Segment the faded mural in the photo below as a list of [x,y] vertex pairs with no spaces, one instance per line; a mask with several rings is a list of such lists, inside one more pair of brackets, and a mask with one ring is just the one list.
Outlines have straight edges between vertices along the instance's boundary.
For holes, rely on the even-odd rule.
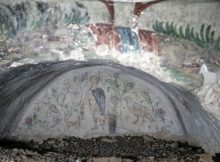
[[157,132],[172,133],[178,134],[183,131],[177,127],[179,124],[169,105],[165,96],[156,91],[154,87],[146,85],[141,81],[120,72],[120,71],[112,73],[110,68],[101,67],[98,71],[95,72],[91,69],[86,68],[79,72],[68,72],[53,83],[49,85],[31,101],[31,103],[28,107],[26,114],[14,134],[33,137],[34,136],[62,136],[67,135],[85,137],[97,136],[101,134],[105,135],[112,134],[120,134],[132,132],[138,132],[142,133],[146,132],[153,133]]
[[18,140],[35,140],[56,137],[60,137],[73,136],[81,138],[91,138],[99,136],[126,135],[142,135],[144,134],[151,135],[155,138],[162,138],[168,140],[184,140],[196,145],[199,145],[209,152],[215,152],[219,150],[219,126],[218,119],[204,110],[194,95],[180,87],[163,82],[148,74],[136,69],[126,67],[117,63],[97,60],[81,62],[71,60],[52,63],[42,63],[35,65],[27,65],[15,68],[3,74],[0,78],[0,105],[1,109],[0,116],[0,138],[6,138]]
[[[218,22],[211,24],[201,21],[197,28],[181,19],[173,22],[174,14],[170,15],[172,21],[165,21],[156,16],[154,22],[150,24],[153,28],[143,27],[145,16],[154,11],[154,6],[170,4],[174,2],[165,0],[157,0],[146,2],[140,2],[126,3],[109,0],[83,1],[74,0],[70,3],[66,3],[34,1],[27,1],[8,3],[0,3],[0,111],[0,117],[2,116],[0,127],[0,137],[8,136],[22,139],[31,138],[74,136],[86,138],[102,135],[114,135],[143,133],[156,134],[160,136],[173,135],[197,138],[202,141],[202,146],[208,146],[207,150],[215,151],[220,148],[218,134],[220,110],[219,92],[220,82],[220,38],[216,29]],[[69,62],[63,60],[70,60],[87,61],[92,64],[97,63],[96,68],[85,68],[83,62]],[[135,71],[132,75],[123,72],[122,65],[131,66],[130,71]],[[99,66],[106,63],[96,59],[113,61],[110,66]],[[184,6],[176,1],[173,9]],[[142,70],[147,73],[137,72],[134,68]],[[123,6],[123,10],[119,13],[119,8]],[[34,64],[38,64],[40,68],[35,68]],[[150,82],[140,78],[149,78]],[[15,114],[14,109],[16,109],[19,115]],[[127,15],[120,15],[126,11]],[[43,65],[48,64],[48,69]],[[55,77],[50,80],[50,75]],[[162,9],[157,13],[163,13]],[[218,20],[218,13],[215,19]],[[198,97],[191,96],[191,93]]]
[[[0,3],[0,11],[0,70],[3,71],[9,68],[31,63],[35,64],[40,62],[72,59],[77,60],[104,59],[108,59],[140,69],[152,74],[166,82],[171,82],[182,86],[190,90],[202,87],[202,75],[198,73],[201,65],[205,63],[211,70],[218,71],[220,63],[220,57],[219,53],[220,45],[220,39],[212,27],[212,24],[202,24],[200,29],[195,28],[189,24],[184,27],[174,22],[160,20],[159,16],[152,25],[152,30],[139,28],[140,20],[143,21],[143,16],[145,12],[150,12],[155,6],[169,3],[165,0],[159,0],[147,2],[126,3],[125,8],[129,5],[129,11],[125,18],[132,22],[132,26],[126,26],[126,24],[117,25],[116,21],[118,13],[118,7],[124,3],[101,0],[99,1],[75,1],[72,3],[61,3],[53,2],[48,3],[39,1],[14,3]],[[162,74],[156,74],[151,70],[145,70],[150,66],[156,70],[160,69]],[[95,14],[94,7],[101,11],[99,15]],[[155,60],[159,60],[156,64],[152,64]],[[132,60],[128,57],[135,55]],[[154,54],[154,59],[149,55]],[[177,1],[174,5],[178,6]],[[138,56],[142,57],[136,60]]]

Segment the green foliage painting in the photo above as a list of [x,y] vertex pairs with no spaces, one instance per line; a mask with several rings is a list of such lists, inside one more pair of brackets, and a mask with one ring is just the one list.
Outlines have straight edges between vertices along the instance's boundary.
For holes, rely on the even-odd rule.
[[214,51],[220,52],[220,37],[219,37],[215,39],[215,31],[211,30],[211,25],[205,26],[205,24],[202,24],[202,25],[199,32],[195,32],[193,27],[189,27],[191,26],[188,24],[185,29],[181,26],[178,28],[176,24],[173,23],[175,22],[168,23],[170,22],[160,22],[156,21],[153,25],[153,28],[156,32],[168,35],[179,38],[181,38],[195,42],[197,45],[203,48],[213,48],[216,50]]
[[45,26],[52,29],[59,25],[63,25],[65,26],[71,24],[83,24],[89,21],[90,18],[87,11],[87,8],[78,2],[73,3],[72,6],[69,6],[69,9],[63,9],[61,5],[55,3],[55,4],[43,2],[33,2],[29,1],[31,2],[26,2],[18,3],[11,5],[0,3],[0,42],[4,41],[11,37],[15,36],[18,32],[29,31],[35,28],[39,28]]

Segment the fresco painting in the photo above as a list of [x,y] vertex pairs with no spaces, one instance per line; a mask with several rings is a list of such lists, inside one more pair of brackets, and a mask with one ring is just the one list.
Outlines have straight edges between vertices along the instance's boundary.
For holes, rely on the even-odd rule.
[[[59,84],[54,83],[49,87],[46,88],[44,94],[38,94],[38,99],[35,99],[27,112],[17,130],[16,134],[26,133],[29,132],[31,136],[36,136],[36,137],[46,131],[50,134],[61,136],[65,134],[67,135],[85,137],[93,132],[105,132],[105,134],[117,134],[123,132],[128,132],[136,127],[143,127],[143,131],[153,132],[161,130],[172,131],[176,125],[174,121],[167,116],[161,96],[157,96],[150,87],[145,87],[143,90],[141,83],[136,84],[134,80],[119,72],[111,74],[107,73],[105,68],[102,68],[93,75],[91,69],[86,69],[79,73],[67,73],[65,79],[59,78]],[[158,127],[158,122],[159,122],[164,126]]]
[[[220,115],[219,87],[220,83],[220,42],[218,22],[207,24],[213,21],[213,17],[204,19],[196,25],[189,21],[185,21],[184,16],[174,15],[178,7],[185,10],[183,6],[189,2],[176,2],[172,10],[170,18],[166,19],[161,15],[164,6],[168,6],[174,2],[166,0],[138,1],[126,3],[110,0],[83,1],[75,0],[67,3],[34,1],[27,1],[8,3],[0,3],[0,139],[8,138],[22,140],[70,137],[91,138],[102,136],[133,135],[150,135],[156,138],[170,140],[182,140],[203,147],[207,152],[212,153],[220,152],[220,127],[219,123]],[[190,14],[195,14],[196,10],[190,10]],[[209,2],[200,5],[209,5]],[[197,8],[193,5],[189,7]],[[153,23],[149,19],[153,19]]]
[[[0,100],[1,112],[2,117],[0,122],[5,124],[0,124],[0,132],[1,138],[9,138],[22,140],[41,139],[71,136],[82,138],[89,138],[112,135],[141,135],[146,134],[154,136],[155,138],[185,140],[191,143],[200,145],[210,152],[214,152],[219,149],[218,145],[213,147],[214,143],[219,142],[218,133],[218,124],[215,117],[204,110],[194,95],[180,87],[165,83],[148,74],[136,69],[129,68],[122,65],[111,62],[97,60],[95,61],[78,62],[70,60],[53,63],[43,63],[35,65],[29,65],[21,66],[4,74],[4,79],[0,78],[2,96],[4,96],[5,100]],[[15,86],[14,81],[18,81]],[[6,87],[10,85],[10,90]],[[26,75],[30,77],[22,77]],[[15,97],[19,92],[19,96]]]
[[113,48],[117,49],[122,52],[122,53],[143,51],[143,50],[149,52],[157,53],[157,42],[156,35],[153,31],[140,30],[136,33],[131,30],[133,29],[122,27],[114,27],[110,25],[104,24],[96,24],[95,26],[93,25],[89,25],[89,26],[97,38],[97,45],[100,45],[105,44],[109,46],[109,48]]
[[[121,62],[130,59],[119,60],[124,54],[135,55],[139,54],[145,57],[151,57],[149,53],[154,54],[160,60],[157,66],[162,69],[164,74],[169,75],[169,80],[171,79],[173,83],[178,84],[190,90],[195,89],[202,86],[202,79],[198,72],[200,67],[204,62],[216,68],[220,62],[218,57],[219,39],[215,31],[208,25],[203,24],[198,30],[188,24],[185,28],[173,22],[172,23],[158,20],[156,19],[154,24],[152,24],[152,29],[145,29],[139,28],[140,21],[143,13],[153,8],[159,4],[166,4],[165,0],[157,0],[159,1],[141,2],[133,3],[132,13],[130,18],[133,24],[132,26],[115,25],[117,17],[115,18],[116,10],[115,6],[121,3],[110,1],[96,1],[97,4],[102,3],[106,7],[102,9],[109,13],[106,17],[110,23],[92,22],[91,18],[95,16],[87,9],[93,3],[75,1],[70,6],[66,4],[53,3],[49,4],[45,2],[29,2],[15,3],[11,5],[2,3],[0,6],[2,11],[1,14],[1,50],[1,70],[28,63],[38,63],[44,61],[54,61],[68,59],[84,60],[97,59],[109,59]],[[185,48],[180,45],[175,44],[176,39],[181,39],[189,41],[188,52],[184,52]],[[174,50],[168,51],[167,48],[171,48]],[[189,42],[196,42],[191,45]],[[142,67],[147,65],[140,64]],[[212,49],[217,51],[213,53]],[[33,9],[33,14],[30,14]],[[114,54],[119,56],[112,56]],[[200,52],[195,53],[197,50]]]
[[[59,6],[53,5],[49,7],[48,4],[43,2],[23,3],[12,6],[1,4],[1,7],[4,12],[2,14],[2,22],[5,22],[2,24],[1,31],[2,41],[6,40],[8,36],[9,37],[15,36],[17,32],[28,30],[35,28],[41,27],[45,25],[52,25],[51,28],[56,28],[56,26],[61,24],[61,23],[66,25],[71,24],[82,24],[89,23],[89,16],[84,5],[76,0],[75,6],[74,4],[70,11],[66,11],[66,13],[62,13],[62,11],[65,6]],[[103,44],[109,44],[110,48],[115,47],[117,50],[120,43],[122,47],[120,49],[121,52],[127,52],[127,50],[123,50],[123,46],[129,47],[133,45],[132,41],[136,41],[136,44],[143,44],[145,51],[156,52],[156,38],[152,31],[142,31],[135,33],[130,29],[122,27],[114,27],[114,3],[109,1],[109,2],[104,1],[109,12],[111,19],[112,24],[93,24],[88,26],[98,38],[97,43],[98,45]],[[31,9],[37,10],[37,14],[35,15],[35,19],[31,19],[26,15],[30,15]],[[14,17],[13,16],[12,12],[20,13],[19,8],[23,8],[28,10],[21,11],[20,17]],[[140,50],[139,48],[135,48],[134,51]],[[14,26],[9,25],[12,21]],[[14,18],[16,18],[15,22],[13,22]],[[17,16],[20,14],[14,14]],[[129,40],[132,42],[127,42]],[[11,14],[4,14],[9,13]]]

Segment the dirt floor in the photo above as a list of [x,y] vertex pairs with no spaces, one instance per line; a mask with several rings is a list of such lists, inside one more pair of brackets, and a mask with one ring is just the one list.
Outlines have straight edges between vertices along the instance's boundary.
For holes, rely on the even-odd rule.
[[186,143],[158,140],[152,138],[148,136],[127,136],[123,137],[102,137],[84,140],[72,137],[73,138],[64,138],[48,139],[43,141],[33,142],[35,141],[27,142],[18,142],[6,140],[0,142],[0,161],[3,162],[9,161],[12,162],[16,161],[19,162],[26,162],[57,161],[63,161],[70,162],[74,161],[83,162],[91,161],[98,162],[114,162],[123,162],[121,161],[130,162],[135,162],[139,161],[146,162],[176,162],[180,161],[193,162],[207,162],[211,161],[211,157],[204,153],[202,148],[190,146]]

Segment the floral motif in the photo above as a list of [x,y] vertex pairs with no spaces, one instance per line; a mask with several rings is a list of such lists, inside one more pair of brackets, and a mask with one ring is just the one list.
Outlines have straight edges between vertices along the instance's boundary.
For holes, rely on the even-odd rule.
[[114,106],[115,107],[119,104],[120,100],[121,99],[117,96],[111,96],[110,100],[111,102]]
[[29,127],[30,127],[34,124],[33,123],[37,118],[37,116],[35,112],[32,116],[27,116],[25,119],[25,124]]
[[158,108],[160,109],[155,110],[155,116],[159,117],[162,121],[165,121],[165,117],[166,113],[162,108]]

